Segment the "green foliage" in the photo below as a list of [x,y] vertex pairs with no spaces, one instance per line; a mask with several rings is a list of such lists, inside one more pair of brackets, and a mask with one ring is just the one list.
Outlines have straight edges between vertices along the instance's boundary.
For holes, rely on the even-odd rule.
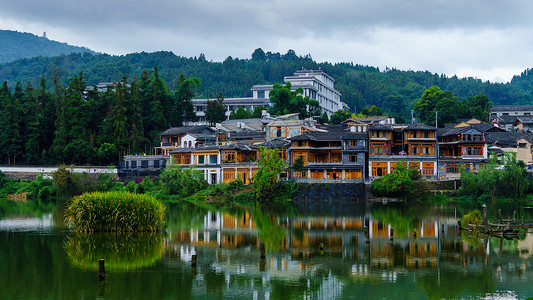
[[101,259],[105,260],[106,269],[114,271],[129,271],[153,265],[160,260],[165,248],[162,236],[156,233],[119,233],[111,235],[106,233],[76,233],[75,235],[67,237],[64,248],[71,264],[83,270],[92,271],[97,271],[99,267],[97,262]]
[[482,223],[482,217],[480,212],[476,209],[473,210],[466,214],[462,217],[461,222],[464,226],[467,226],[468,224],[477,225],[481,225]]
[[339,110],[337,111],[331,115],[330,119],[330,123],[333,124],[339,124],[346,120],[351,118],[351,113],[347,111],[343,110]]
[[292,87],[290,82],[288,82],[284,85],[276,84],[273,85],[273,89],[269,93],[272,106],[270,109],[270,113],[274,115],[281,115],[293,113],[297,113],[303,117],[308,117],[312,114],[307,110],[307,105],[311,103],[309,97],[303,97],[303,88],[298,88],[294,91],[292,91]]
[[260,149],[260,158],[258,164],[258,171],[253,179],[253,189],[257,197],[260,202],[273,202],[283,200],[282,197],[286,196],[286,191],[285,184],[279,180],[280,175],[286,171],[287,165],[281,157],[280,150],[275,148],[271,149],[262,147]]
[[444,127],[445,123],[452,123],[462,116],[463,112],[463,107],[451,91],[443,91],[437,86],[432,86],[424,92],[421,98],[416,102],[414,107],[417,114],[418,119],[425,124],[435,126],[436,117],[435,112],[438,112],[438,124],[440,127]]
[[383,114],[382,109],[373,105],[370,108],[366,107],[361,111],[361,114],[365,116],[382,116]]
[[400,196],[412,193],[412,189],[413,183],[410,177],[410,172],[405,163],[398,163],[396,167],[393,172],[375,180],[371,184],[372,191],[377,195],[384,196]]
[[229,117],[230,120],[245,119],[253,118],[252,117],[252,113],[250,110],[239,107],[236,112],[232,110]]
[[159,192],[164,195],[174,195],[182,197],[187,197],[205,188],[206,184],[203,180],[203,174],[200,170],[191,169],[165,168],[159,177],[160,188]]
[[304,163],[301,157],[298,157],[294,162],[293,166],[293,170],[296,171],[303,171]]
[[226,120],[226,114],[225,116],[226,107],[223,103],[224,98],[222,94],[221,92],[215,101],[208,100],[207,105],[205,112],[205,117],[207,121],[208,121],[210,125],[214,125],[218,123],[222,122]]
[[321,125],[322,124],[326,124],[329,123],[329,118],[326,112],[324,112],[320,120]]
[[78,232],[113,231],[121,232],[132,231],[158,231],[164,229],[165,206],[157,200],[154,196],[148,195],[134,194],[126,192],[93,192],[74,197],[67,207],[65,214],[67,223],[74,226]]
[[527,172],[524,168],[524,163],[516,160],[514,153],[506,153],[503,160],[505,164],[504,169],[496,169],[495,156],[490,159],[488,164],[480,168],[475,172],[469,171],[463,168],[461,171],[461,187],[457,194],[460,196],[472,200],[485,201],[490,200],[494,201],[498,196],[519,199],[524,197],[526,191],[530,190],[532,185]]

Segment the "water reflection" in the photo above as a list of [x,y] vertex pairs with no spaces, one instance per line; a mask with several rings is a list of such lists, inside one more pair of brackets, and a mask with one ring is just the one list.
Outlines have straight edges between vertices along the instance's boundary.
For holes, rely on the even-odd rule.
[[[0,299],[18,298],[31,299],[64,299],[97,298],[99,294],[96,267],[99,258],[105,258],[108,269],[107,285],[103,291],[105,299],[225,299],[348,299],[353,298],[380,299],[504,298],[523,299],[533,295],[533,232],[527,233],[523,240],[508,240],[483,236],[464,236],[456,228],[456,218],[462,217],[463,211],[448,207],[392,205],[365,206],[322,214],[269,209],[264,207],[247,210],[212,210],[184,204],[169,207],[168,227],[166,235],[120,235],[114,234],[76,235],[71,232],[52,230],[18,231],[0,227],[0,276]],[[261,241],[267,245],[267,259],[261,260],[258,248]],[[191,266],[191,255],[198,255],[197,267]],[[363,231],[364,226],[369,228],[368,244]],[[392,242],[390,236],[390,227],[395,229]],[[55,228],[53,215],[51,227]],[[412,237],[416,229],[417,239]]]
[[70,262],[75,266],[84,270],[98,270],[98,263],[99,259],[105,259],[106,269],[114,271],[125,271],[138,269],[154,265],[161,257],[164,251],[164,243],[161,234],[155,233],[76,233],[75,235],[67,237],[64,246]]

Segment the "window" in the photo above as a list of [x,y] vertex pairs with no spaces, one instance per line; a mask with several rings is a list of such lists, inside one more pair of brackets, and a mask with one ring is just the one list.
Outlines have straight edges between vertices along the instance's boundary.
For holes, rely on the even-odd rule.
[[203,164],[205,163],[205,159],[204,155],[199,155],[198,158],[198,164]]
[[126,169],[129,169],[129,163],[130,165],[129,161],[126,161]]
[[265,91],[258,91],[257,93],[257,97],[260,98],[265,98]]
[[290,129],[290,134],[291,138],[293,136],[297,136],[298,134],[298,129]]
[[430,133],[428,131],[424,131],[423,133],[423,137],[426,138],[430,138]]
[[372,153],[376,155],[382,155],[383,153],[383,147],[381,146],[373,146],[372,149]]
[[350,140],[350,147],[354,147],[358,146],[358,140]]
[[281,127],[277,127],[276,132],[275,138],[276,137],[281,137]]
[[209,155],[210,163],[211,164],[216,164],[217,162],[217,155]]
[[159,165],[160,161],[158,160],[154,160],[153,163],[154,168],[159,168]]
[[141,163],[141,168],[148,168],[148,160],[142,160]]
[[131,167],[132,169],[137,168],[137,161],[131,161]]
[[352,163],[356,163],[358,161],[358,157],[357,154],[352,154],[354,155],[349,155],[349,162]]

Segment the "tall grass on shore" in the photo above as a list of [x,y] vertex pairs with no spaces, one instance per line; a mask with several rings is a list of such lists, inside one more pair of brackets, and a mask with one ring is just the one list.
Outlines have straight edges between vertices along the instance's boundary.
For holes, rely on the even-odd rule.
[[75,227],[78,232],[128,232],[151,231],[158,231],[164,229],[165,206],[153,196],[144,194],[136,194],[120,191],[122,192],[99,192],[85,193],[79,196],[74,197],[66,209],[66,222]]

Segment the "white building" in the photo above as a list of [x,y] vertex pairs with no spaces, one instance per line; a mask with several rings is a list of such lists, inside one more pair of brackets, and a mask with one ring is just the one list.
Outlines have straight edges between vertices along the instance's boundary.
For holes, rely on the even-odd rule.
[[[290,82],[293,90],[299,88],[303,88],[303,96],[318,101],[322,110],[330,116],[338,110],[342,109],[349,110],[348,105],[341,101],[341,94],[334,87],[335,80],[330,76],[321,70],[300,70],[295,72],[293,76],[284,76],[284,83]],[[273,89],[273,85],[254,85],[251,90],[254,96],[241,98],[225,98],[223,102],[226,106],[228,110],[225,115],[229,116],[231,110],[237,111],[239,107],[253,111],[257,107],[262,106],[271,107],[269,92]],[[205,118],[205,110],[207,106],[207,101],[217,99],[192,99],[194,109],[199,119],[195,124],[186,124],[189,125],[203,125],[207,124]]]

